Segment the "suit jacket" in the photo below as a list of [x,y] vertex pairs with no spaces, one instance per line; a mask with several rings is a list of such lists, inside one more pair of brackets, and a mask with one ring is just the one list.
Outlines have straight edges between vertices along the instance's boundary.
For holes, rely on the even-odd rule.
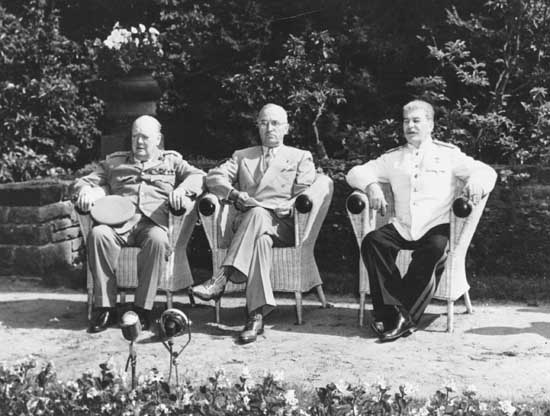
[[186,162],[178,152],[172,151],[161,151],[158,158],[142,163],[134,159],[131,152],[123,151],[110,154],[105,161],[101,162],[95,171],[90,174],[79,179],[75,184],[75,189],[78,193],[83,187],[102,187],[106,195],[111,194],[121,195],[130,199],[136,206],[140,212],[165,229],[168,227],[168,195],[175,189],[183,189],[190,198],[202,194],[203,186],[204,172]]
[[293,147],[282,145],[274,156],[265,172],[261,174],[262,146],[255,146],[236,151],[231,158],[219,166],[210,170],[206,178],[206,185],[208,189],[222,199],[226,199],[232,189],[246,192],[263,206],[268,209],[283,208],[291,208],[296,197],[314,182],[316,173],[311,153]]

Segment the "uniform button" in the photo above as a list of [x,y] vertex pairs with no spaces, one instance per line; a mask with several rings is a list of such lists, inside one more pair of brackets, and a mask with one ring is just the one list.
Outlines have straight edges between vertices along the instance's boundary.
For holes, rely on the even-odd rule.
[[418,176],[418,174],[416,174],[415,173],[414,178],[417,178]]
[[417,164],[413,167],[418,168],[420,166]]
[[415,188],[414,187],[413,192],[417,192],[417,189]]

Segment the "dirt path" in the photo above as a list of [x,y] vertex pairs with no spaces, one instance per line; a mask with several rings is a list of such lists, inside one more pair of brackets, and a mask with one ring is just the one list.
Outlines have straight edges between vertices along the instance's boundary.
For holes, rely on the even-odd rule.
[[[465,316],[463,305],[457,305],[456,328],[453,334],[444,332],[446,324],[445,307],[441,304],[431,304],[422,323],[423,329],[409,337],[387,344],[379,344],[371,331],[357,326],[358,309],[355,298],[328,297],[334,308],[319,309],[315,297],[311,295],[305,298],[304,325],[296,327],[293,300],[288,298],[280,299],[280,306],[267,320],[265,334],[256,342],[242,347],[235,342],[244,319],[242,298],[224,298],[221,325],[213,324],[213,308],[204,304],[191,309],[185,296],[176,297],[176,303],[193,321],[192,341],[178,360],[180,373],[201,383],[219,367],[223,367],[231,378],[236,377],[247,364],[253,376],[261,376],[264,371],[284,370],[286,381],[300,385],[305,389],[322,386],[331,381],[373,382],[380,378],[388,379],[395,387],[400,383],[408,382],[416,386],[418,397],[429,397],[447,381],[452,380],[460,389],[470,385],[476,386],[481,397],[489,399],[541,400],[550,396],[550,305],[528,306],[520,304],[481,304],[474,299],[475,314]],[[5,280],[0,285],[0,361],[11,362],[31,354],[40,361],[53,360],[60,378],[66,380],[80,376],[88,368],[98,373],[100,363],[112,356],[119,368],[123,369],[128,353],[128,345],[117,328],[93,335],[86,333],[85,295],[77,291],[45,289]],[[138,343],[138,372],[143,373],[156,366],[167,376],[169,361],[165,348],[150,332],[142,334]],[[176,346],[184,342],[185,338],[177,337]]]

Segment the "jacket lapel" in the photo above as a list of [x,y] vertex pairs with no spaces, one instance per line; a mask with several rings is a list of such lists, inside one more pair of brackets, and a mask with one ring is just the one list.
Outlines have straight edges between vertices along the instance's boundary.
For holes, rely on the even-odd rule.
[[261,146],[258,146],[253,149],[247,157],[243,158],[243,164],[253,182],[256,183],[260,182],[261,178],[260,164],[261,160],[262,153]]
[[283,145],[277,152],[271,161],[268,168],[261,179],[259,184],[257,190],[260,191],[270,184],[272,184],[275,177],[277,177],[283,168],[284,169],[288,164],[287,151],[286,146]]

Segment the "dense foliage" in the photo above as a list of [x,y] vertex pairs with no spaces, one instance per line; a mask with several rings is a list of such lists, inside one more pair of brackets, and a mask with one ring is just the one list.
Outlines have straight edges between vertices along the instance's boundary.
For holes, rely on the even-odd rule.
[[227,156],[236,148],[258,142],[254,114],[266,101],[276,101],[289,110],[292,129],[287,142],[313,150],[320,156],[368,159],[401,142],[400,108],[410,98],[423,97],[437,106],[437,137],[460,145],[465,151],[490,163],[546,163],[550,157],[548,142],[550,130],[550,102],[547,95],[550,81],[550,6],[546,0],[514,0],[401,2],[397,0],[350,1],[328,0],[202,0],[124,0],[116,2],[105,0],[3,0],[2,5],[2,88],[3,142],[2,181],[19,180],[47,173],[49,167],[71,168],[95,156],[90,150],[99,133],[101,108],[89,87],[96,79],[105,77],[98,64],[99,56],[89,45],[96,39],[106,39],[117,21],[121,27],[156,27],[161,55],[155,65],[164,94],[158,106],[168,146],[185,153],[195,153],[217,158]]
[[19,16],[7,12],[5,8],[0,7],[0,110],[0,135],[2,139],[0,143],[0,182],[18,181],[55,174],[56,168],[69,169],[76,167],[90,157],[89,153],[100,133],[96,127],[97,119],[101,112],[101,102],[90,93],[88,84],[91,74],[88,61],[83,57],[81,47],[60,33],[58,14],[48,13],[39,3],[32,0]]
[[176,385],[168,383],[156,369],[152,369],[147,376],[141,377],[135,389],[129,387],[126,375],[118,373],[110,360],[100,365],[101,371],[97,377],[88,371],[75,381],[59,382],[52,362],[37,371],[35,360],[26,360],[10,366],[0,366],[0,414],[5,415],[181,415],[310,415],[314,416],[335,415],[408,415],[437,416],[441,415],[472,416],[530,416],[544,413],[543,406],[529,407],[524,404],[514,404],[510,401],[486,402],[479,399],[474,386],[467,387],[459,394],[455,385],[450,381],[435,393],[432,398],[422,403],[413,400],[414,388],[409,385],[400,385],[394,392],[386,381],[379,380],[373,384],[351,385],[344,382],[333,383],[317,390],[316,394],[304,393],[300,398],[294,389],[289,389],[284,380],[284,374],[280,371],[263,376],[260,380],[254,381],[246,366],[237,381],[231,384],[221,368],[201,386],[197,386],[188,381]]

